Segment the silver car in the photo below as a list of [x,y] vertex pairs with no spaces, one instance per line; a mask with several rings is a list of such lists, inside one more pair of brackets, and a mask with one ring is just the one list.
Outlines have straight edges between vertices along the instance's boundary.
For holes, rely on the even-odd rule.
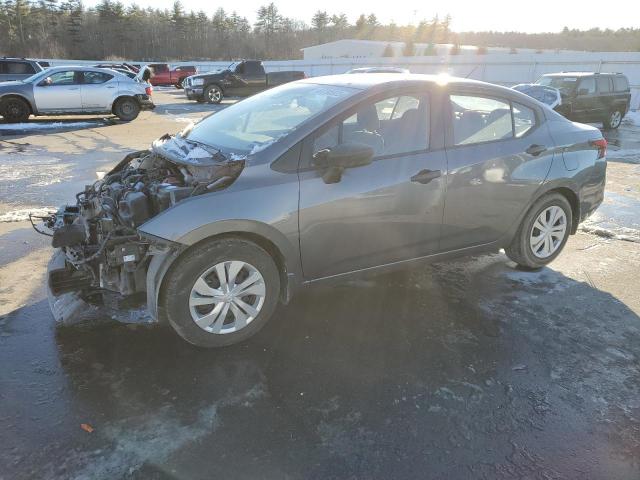
[[134,120],[141,110],[153,109],[154,105],[151,99],[151,86],[112,70],[88,67],[61,66],[47,69],[20,81],[6,82],[0,84],[0,115],[9,123],[28,121],[29,115],[101,114],[112,113],[124,121]]
[[77,195],[77,202],[45,218],[45,226],[53,231],[53,246],[59,249],[50,265],[49,282],[52,309],[57,319],[66,320],[89,304],[102,305],[143,296],[152,319],[171,324],[180,336],[196,345],[211,347],[237,343],[256,333],[273,314],[279,301],[285,303],[302,287],[451,257],[505,249],[507,256],[524,269],[539,269],[555,259],[578,226],[604,199],[606,142],[598,129],[569,121],[532,98],[511,89],[470,80],[419,75],[351,74],[302,80],[273,88],[215,113],[174,136],[166,135],[155,141],[150,149],[130,154],[103,178]]

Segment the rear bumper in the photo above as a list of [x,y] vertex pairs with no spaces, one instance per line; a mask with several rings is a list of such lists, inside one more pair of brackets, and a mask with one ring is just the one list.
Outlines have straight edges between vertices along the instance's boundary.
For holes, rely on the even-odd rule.
[[140,95],[136,95],[136,97],[139,103],[141,110],[151,110],[155,109],[155,105],[149,96],[145,94],[138,94]]

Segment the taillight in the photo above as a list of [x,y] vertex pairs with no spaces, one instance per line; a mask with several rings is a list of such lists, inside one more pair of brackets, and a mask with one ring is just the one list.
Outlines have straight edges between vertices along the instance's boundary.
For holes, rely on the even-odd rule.
[[607,140],[603,138],[596,140],[592,140],[589,144],[594,147],[598,150],[598,159],[603,158],[606,156],[607,144]]
[[147,86],[145,89],[145,93],[149,96],[151,96],[153,90],[151,86]]

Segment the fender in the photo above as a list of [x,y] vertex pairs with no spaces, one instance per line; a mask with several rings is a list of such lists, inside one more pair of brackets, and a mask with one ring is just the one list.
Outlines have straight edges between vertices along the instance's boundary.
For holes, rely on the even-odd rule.
[[0,104],[6,97],[17,97],[25,100],[28,104],[31,110],[32,114],[37,115],[38,113],[33,96],[34,95],[26,95],[23,93],[15,92],[9,92],[7,93],[3,93],[0,97]]

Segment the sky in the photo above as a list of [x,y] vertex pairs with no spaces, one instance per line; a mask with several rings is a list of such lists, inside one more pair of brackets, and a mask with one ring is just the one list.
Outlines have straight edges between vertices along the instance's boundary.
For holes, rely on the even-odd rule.
[[[614,8],[605,8],[604,4],[589,0],[512,0],[508,1],[490,0],[451,0],[439,2],[400,0],[387,1],[375,0],[325,0],[319,3],[296,0],[273,0],[282,15],[309,23],[315,11],[319,9],[326,10],[330,15],[334,13],[345,13],[353,24],[360,13],[375,13],[381,23],[416,24],[423,19],[430,19],[437,13],[442,19],[448,12],[453,18],[452,30],[457,31],[487,31],[558,32],[566,25],[570,28],[587,29],[595,27],[617,29],[623,27],[640,27],[640,0],[624,0]],[[255,19],[255,13],[259,6],[272,0],[236,0],[232,2],[212,2],[208,0],[181,0],[186,10],[203,10],[211,15],[220,5],[228,11],[235,9],[239,14],[248,18],[252,23]],[[135,0],[141,7],[170,8],[174,0]],[[87,6],[95,5],[100,0],[84,0]],[[120,0],[126,4],[133,3],[133,0]]]

